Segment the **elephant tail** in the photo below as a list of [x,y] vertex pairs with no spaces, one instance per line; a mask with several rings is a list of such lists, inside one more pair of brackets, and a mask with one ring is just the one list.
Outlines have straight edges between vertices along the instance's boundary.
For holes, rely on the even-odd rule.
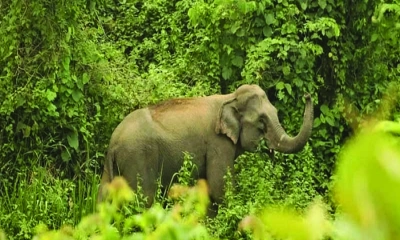
[[107,193],[106,192],[106,185],[111,182],[114,177],[114,168],[113,170],[114,162],[114,153],[112,150],[107,152],[106,159],[104,169],[101,180],[98,192],[97,201],[98,203],[103,201],[105,198]]

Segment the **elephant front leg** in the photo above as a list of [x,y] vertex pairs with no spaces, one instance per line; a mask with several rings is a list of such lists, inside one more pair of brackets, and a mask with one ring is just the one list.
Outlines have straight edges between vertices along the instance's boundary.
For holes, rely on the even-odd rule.
[[[233,187],[234,183],[234,179],[233,175],[234,167],[234,156],[235,151],[226,152],[226,148],[222,147],[207,156],[207,179],[212,206],[213,205],[222,203],[225,194],[224,189],[226,183],[224,177],[229,169],[232,174],[231,183]],[[215,211],[216,210],[216,206],[214,206]]]

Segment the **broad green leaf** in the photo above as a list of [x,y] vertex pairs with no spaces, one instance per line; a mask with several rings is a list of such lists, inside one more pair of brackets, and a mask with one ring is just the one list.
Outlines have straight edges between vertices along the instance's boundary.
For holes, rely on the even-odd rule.
[[325,9],[327,4],[326,1],[327,0],[318,0],[318,5],[323,9]]
[[275,20],[274,15],[273,13],[268,13],[270,14],[265,15],[265,21],[267,25],[269,25],[273,24]]
[[325,118],[323,114],[320,114],[320,121],[323,123],[327,122],[325,120]]
[[306,10],[307,8],[307,1],[304,1],[304,0],[300,2],[300,7],[301,5],[302,10]]
[[276,89],[279,90],[280,90],[284,89],[285,85],[283,82],[278,82],[276,85]]
[[76,131],[72,131],[68,133],[67,138],[69,146],[75,149],[76,150],[78,150],[79,144],[78,137],[78,133]]
[[82,79],[83,84],[85,84],[89,82],[89,75],[85,72],[84,74],[83,72]]
[[71,94],[74,101],[77,102],[78,102],[82,99],[83,95],[81,91],[76,89],[74,89]]
[[322,105],[321,105],[320,109],[323,114],[328,116],[329,114],[330,116],[330,110],[328,106],[324,104]]
[[326,10],[329,14],[332,10],[332,5],[331,4],[327,4],[326,9]]
[[318,117],[314,119],[314,123],[313,126],[314,128],[318,127],[321,123],[320,119]]
[[371,42],[374,42],[378,39],[379,35],[378,33],[373,33],[375,34],[372,34],[371,38]]
[[335,126],[334,121],[331,117],[327,116],[325,119],[327,123],[331,126]]
[[270,37],[272,34],[272,28],[269,26],[264,26],[263,31],[264,36],[266,37]]
[[297,88],[298,87],[302,87],[303,85],[303,81],[299,78],[294,78],[294,80],[293,81]]
[[232,75],[232,69],[229,67],[224,66],[222,70],[222,76],[225,80],[229,79]]
[[286,65],[282,67],[282,71],[285,76],[289,75],[290,73],[290,66]]
[[77,83],[76,84],[79,90],[83,91],[83,84],[82,79],[78,79]]
[[241,67],[243,66],[243,58],[241,56],[237,56],[237,55],[232,59],[232,63],[234,66]]

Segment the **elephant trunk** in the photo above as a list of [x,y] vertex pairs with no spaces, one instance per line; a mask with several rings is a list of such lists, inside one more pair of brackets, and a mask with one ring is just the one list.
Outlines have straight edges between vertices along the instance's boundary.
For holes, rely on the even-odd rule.
[[268,132],[267,135],[270,135],[266,138],[272,141],[267,142],[269,148],[276,150],[283,153],[294,153],[298,152],[302,150],[311,134],[313,122],[313,105],[312,100],[309,94],[305,95],[306,100],[306,104],[304,112],[303,124],[302,125],[299,133],[294,137],[289,136],[282,127],[280,123],[277,115],[275,115],[271,118],[272,132]]

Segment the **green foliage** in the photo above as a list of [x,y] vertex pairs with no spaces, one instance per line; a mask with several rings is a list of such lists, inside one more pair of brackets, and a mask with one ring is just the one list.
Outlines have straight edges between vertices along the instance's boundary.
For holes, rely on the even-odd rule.
[[[3,103],[0,107],[0,128],[1,176],[7,178],[6,172],[11,175],[16,174],[21,166],[28,165],[33,166],[38,165],[59,167],[64,169],[65,177],[79,176],[85,167],[98,168],[96,161],[103,159],[105,149],[113,129],[126,114],[133,109],[172,97],[209,94],[215,92],[206,81],[193,83],[190,86],[179,81],[177,74],[166,68],[151,65],[146,72],[140,72],[137,65],[124,55],[117,45],[107,40],[106,32],[96,20],[100,10],[107,6],[95,1],[80,1],[72,3],[35,0],[37,1],[14,1],[0,6],[4,16],[1,20],[0,34],[7,36],[0,40],[0,65],[5,67],[1,69],[0,98]],[[68,9],[68,11],[60,11],[56,9]]]
[[[237,225],[236,238],[250,234],[253,239],[293,239],[297,240],[340,239],[398,239],[400,207],[397,198],[399,186],[398,173],[400,164],[399,137],[392,134],[400,134],[400,122],[385,121],[370,125],[348,142],[341,153],[335,179],[335,192],[340,208],[334,220],[328,217],[326,206],[318,198],[301,212],[282,205],[269,204],[261,210],[257,210],[254,214],[247,216]],[[205,226],[201,222],[207,212],[208,198],[208,190],[205,180],[200,180],[195,187],[191,188],[181,185],[174,185],[169,194],[172,199],[184,197],[184,201],[175,205],[169,210],[165,210],[157,204],[141,214],[125,215],[123,210],[126,203],[131,202],[135,196],[124,179],[117,176],[108,187],[109,201],[99,204],[97,212],[82,219],[76,227],[65,225],[59,230],[48,230],[45,224],[38,225],[36,229],[37,233],[34,239],[78,239],[84,238],[107,239],[212,239]],[[232,186],[228,184],[227,200],[232,201],[231,195]],[[228,173],[227,178],[227,183],[232,176]]]
[[260,217],[248,216],[241,221],[239,228],[243,230],[251,230],[253,233],[254,239],[282,239],[305,240],[310,240],[325,239],[329,234],[332,228],[327,216],[325,206],[319,201],[315,201],[309,206],[303,214],[297,212],[290,208],[284,208],[280,206],[273,206],[265,208],[260,215]]
[[[295,155],[276,154],[273,159],[261,153],[243,155],[236,164],[237,186],[228,186],[226,199],[217,218],[209,221],[208,229],[217,236],[231,238],[247,238],[236,229],[240,219],[267,204],[281,204],[303,210],[313,198],[320,195],[329,203],[328,209],[333,210],[338,206],[330,197],[330,180],[343,144],[354,132],[350,127],[358,126],[364,118],[379,109],[378,120],[397,120],[400,116],[398,83],[400,74],[399,29],[400,4],[398,0],[389,1],[277,0],[175,0],[82,1],[17,0],[0,2],[0,125],[0,193],[0,203],[7,203],[1,210],[1,225],[11,237],[24,238],[31,236],[32,227],[41,220],[52,229],[64,223],[76,223],[80,217],[92,211],[97,180],[92,170],[99,170],[112,131],[125,115],[135,109],[173,97],[198,96],[229,92],[244,83],[258,83],[266,90],[272,103],[277,107],[282,124],[291,135],[296,135],[302,122],[303,96],[305,92],[311,93],[315,106],[315,120],[312,136],[304,151]],[[124,208],[124,214],[134,214],[143,211],[143,201],[139,191],[132,206]],[[53,203],[43,210],[43,214],[36,214],[34,199],[44,203],[48,199],[54,199]],[[185,184],[190,183],[191,164],[186,164],[187,169],[180,173],[180,180]],[[29,189],[37,193],[28,196],[20,189]],[[36,176],[37,166],[46,168]],[[386,107],[384,99],[389,99],[391,107]]]
[[197,170],[197,169],[196,165],[192,162],[193,158],[190,154],[190,153],[185,152],[182,166],[179,171],[178,170],[177,177],[178,183],[187,186],[189,186],[194,184],[194,180],[192,176]]
[[[184,203],[175,205],[170,211],[164,210],[160,205],[156,205],[143,213],[136,215],[126,216],[120,211],[121,207],[127,203],[132,201],[135,197],[126,182],[122,178],[116,177],[108,187],[112,201],[100,204],[97,212],[82,219],[76,227],[72,227],[67,225],[60,230],[56,231],[48,231],[47,226],[42,225],[37,228],[37,234],[34,239],[80,239],[84,238],[107,239],[202,239],[211,239],[204,226],[198,223],[205,216],[208,200],[206,183],[200,180],[195,187],[188,189],[178,187],[172,190],[172,197],[186,196]],[[132,233],[130,229],[138,229],[138,231]]]
[[[83,31],[84,22],[90,18],[93,10],[85,1],[78,1],[69,4],[62,2],[52,3],[52,1],[13,1],[1,6],[4,16],[1,21],[0,35],[5,36],[0,39],[0,63],[1,67],[0,96],[3,103],[0,108],[1,122],[1,150],[2,156],[2,163],[11,169],[26,163],[24,158],[31,158],[40,153],[67,162],[74,158],[82,159],[79,164],[74,165],[79,168],[82,160],[90,160],[89,150],[95,126],[100,121],[99,104],[90,96],[91,89],[87,82],[100,80],[94,72],[98,62],[102,59],[93,41],[86,41],[94,35]],[[68,9],[64,11],[56,11],[56,9]]]
[[367,130],[350,141],[344,149],[340,156],[340,163],[337,171],[336,188],[337,196],[339,200],[341,209],[348,214],[342,220],[356,226],[353,230],[360,240],[366,237],[377,239],[395,239],[399,236],[400,216],[400,207],[397,200],[399,187],[398,174],[400,163],[399,138],[392,134],[399,134],[400,124],[398,123],[390,122],[376,127],[374,131],[370,132]]
[[329,237],[333,239],[398,239],[400,206],[397,200],[399,192],[398,174],[400,163],[399,138],[396,134],[400,134],[400,122],[385,121],[369,125],[346,144],[340,154],[335,180],[335,193],[340,209],[336,214],[335,220],[331,220],[327,214],[326,207],[317,199],[303,214],[290,208],[285,208],[281,206],[270,206],[255,215],[248,216],[241,221],[239,227],[244,230],[251,230],[255,239],[322,239]]
[[87,172],[88,178],[85,182],[82,178],[74,181],[66,180],[61,180],[54,176],[60,173],[56,172],[50,173],[47,168],[37,167],[33,171],[26,169],[18,173],[10,182],[5,179],[2,183],[2,188],[5,189],[0,200],[0,228],[4,229],[11,239],[31,239],[33,234],[33,230],[37,224],[45,224],[52,229],[57,228],[64,224],[74,224],[79,222],[81,218],[91,212],[95,209],[95,203],[98,177],[93,173]]
[[[224,203],[219,207],[216,219],[209,219],[209,231],[213,233],[216,237],[224,239],[240,239],[244,236],[236,230],[241,219],[250,213],[255,213],[261,208],[267,205],[276,204],[283,206],[290,206],[298,209],[302,209],[309,205],[309,202],[319,195],[317,191],[320,183],[314,178],[317,174],[316,164],[310,148],[307,146],[305,150],[301,153],[299,159],[293,156],[280,154],[275,154],[274,158],[270,159],[266,154],[258,153],[246,154],[239,157],[235,166],[236,176],[235,178],[236,182],[235,186],[231,186],[229,180],[232,176],[228,173],[227,180],[226,193]],[[302,166],[300,169],[295,166]]]
[[[162,69],[162,71],[174,76],[174,81],[192,86],[198,83],[206,86],[201,93],[215,93],[215,82],[218,78],[217,70],[212,70],[214,67],[210,64],[209,57],[195,52],[197,38],[195,33],[190,32],[187,25],[188,19],[188,11],[195,2],[186,0],[182,1],[169,1],[163,0],[141,1],[132,0],[134,1],[125,1],[120,4],[115,4],[114,1],[107,1],[104,7],[100,10],[101,19],[104,23],[105,33],[111,40],[125,55],[129,61],[135,64],[141,74],[146,74],[151,71]],[[169,83],[165,79],[161,79],[165,83]]]

